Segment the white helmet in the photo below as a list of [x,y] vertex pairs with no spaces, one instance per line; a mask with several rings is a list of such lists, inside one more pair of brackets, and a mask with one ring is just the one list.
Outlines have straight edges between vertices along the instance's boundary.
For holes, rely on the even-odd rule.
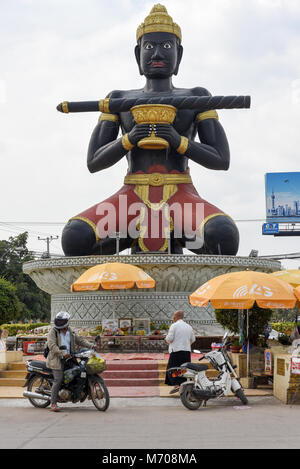
[[68,312],[62,311],[58,313],[57,314],[54,320],[54,326],[58,329],[62,329],[68,327],[70,319],[70,315]]

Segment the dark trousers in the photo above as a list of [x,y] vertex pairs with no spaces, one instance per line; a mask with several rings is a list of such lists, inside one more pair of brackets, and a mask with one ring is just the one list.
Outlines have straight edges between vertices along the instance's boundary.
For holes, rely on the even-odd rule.
[[186,378],[179,377],[173,378],[169,372],[167,371],[171,368],[178,367],[184,363],[192,361],[191,360],[191,352],[187,351],[178,351],[176,352],[171,352],[169,358],[167,366],[166,376],[165,380],[165,384],[172,386],[176,386],[181,384],[186,381]]

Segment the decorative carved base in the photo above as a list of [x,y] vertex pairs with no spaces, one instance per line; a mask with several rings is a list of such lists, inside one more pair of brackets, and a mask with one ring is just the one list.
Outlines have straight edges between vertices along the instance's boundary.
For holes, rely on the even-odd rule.
[[[44,259],[23,264],[23,271],[29,275],[41,289],[51,294],[51,315],[53,320],[56,313],[63,309],[71,313],[71,323],[76,326],[89,327],[101,324],[102,319],[107,319],[124,317],[141,318],[149,318],[157,324],[166,323],[171,323],[174,311],[181,309],[185,312],[185,319],[202,335],[222,335],[222,328],[216,323],[213,308],[209,306],[205,308],[192,307],[189,303],[188,296],[206,281],[214,277],[228,272],[241,271],[247,269],[265,272],[272,272],[281,268],[281,262],[264,260],[257,258],[226,256],[208,256],[153,254],[138,254],[126,256],[97,256]],[[156,280],[156,287],[152,290],[132,290],[113,292],[103,291],[80,293],[70,293],[70,285],[87,269],[95,265],[108,262],[123,262],[139,266]]]

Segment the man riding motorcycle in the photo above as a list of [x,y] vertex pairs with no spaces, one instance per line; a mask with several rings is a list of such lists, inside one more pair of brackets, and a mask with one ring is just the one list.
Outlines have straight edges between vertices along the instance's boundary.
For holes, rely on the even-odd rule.
[[[93,348],[93,344],[76,334],[69,326],[70,316],[68,312],[61,311],[56,316],[54,320],[54,327],[51,328],[48,334],[47,343],[49,351],[46,361],[46,367],[52,369],[54,381],[51,391],[51,402],[50,411],[56,412],[61,410],[57,405],[58,393],[62,383],[64,375],[64,364],[63,360],[71,357],[75,352],[75,347],[76,345],[89,348],[89,349]],[[64,349],[60,348],[64,345]]]

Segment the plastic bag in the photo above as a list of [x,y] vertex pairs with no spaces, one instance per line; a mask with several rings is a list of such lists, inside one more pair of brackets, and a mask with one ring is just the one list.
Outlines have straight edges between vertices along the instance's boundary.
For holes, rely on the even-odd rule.
[[97,354],[95,352],[89,359],[86,365],[86,370],[88,374],[97,374],[105,370],[106,368],[106,361]]

